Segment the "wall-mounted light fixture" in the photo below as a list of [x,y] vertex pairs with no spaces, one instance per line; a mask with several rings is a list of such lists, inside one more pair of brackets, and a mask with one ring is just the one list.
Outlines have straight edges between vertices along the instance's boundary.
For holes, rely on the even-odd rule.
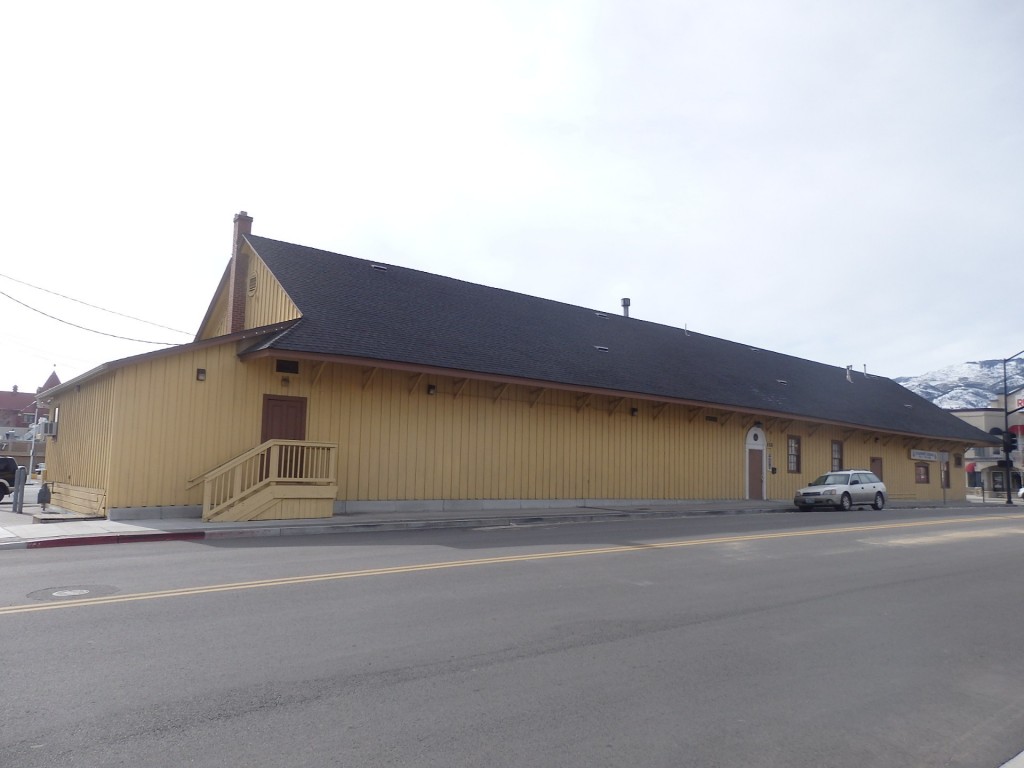
[[206,380],[207,374],[206,369],[202,368],[196,368],[196,380],[201,382]]
[[281,384],[283,387],[287,387],[290,385],[290,381],[289,377],[285,376],[284,375],[281,379]]
[[760,421],[755,421],[753,425],[755,428],[762,429],[764,424]]
[[639,411],[640,410],[636,407],[632,407],[630,410],[630,414],[634,417],[638,415]]
[[428,384],[427,389],[427,394],[430,395],[436,395],[437,389],[436,385],[434,384]]

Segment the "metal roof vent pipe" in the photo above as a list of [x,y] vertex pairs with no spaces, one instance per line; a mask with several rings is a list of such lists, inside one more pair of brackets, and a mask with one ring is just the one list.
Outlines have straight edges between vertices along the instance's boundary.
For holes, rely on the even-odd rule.
[[629,316],[630,298],[622,298],[621,303],[623,310],[623,315],[628,318]]
[[852,383],[853,379],[852,378],[852,365],[848,365],[846,368],[846,377],[847,381]]

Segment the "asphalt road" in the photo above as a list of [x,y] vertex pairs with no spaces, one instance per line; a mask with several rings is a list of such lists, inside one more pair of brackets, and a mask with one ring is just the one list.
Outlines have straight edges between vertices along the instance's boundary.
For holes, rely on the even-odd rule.
[[1001,509],[752,515],[489,530],[463,530],[10,551],[0,554],[0,766],[254,766],[674,766],[999,766],[1024,749],[1024,557],[1024,517]]

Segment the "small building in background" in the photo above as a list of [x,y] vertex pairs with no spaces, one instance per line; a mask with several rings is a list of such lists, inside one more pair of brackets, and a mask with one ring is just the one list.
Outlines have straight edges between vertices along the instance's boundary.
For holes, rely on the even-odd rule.
[[[949,409],[951,413],[973,426],[1000,439],[999,444],[972,447],[964,454],[965,468],[965,481],[968,488],[994,495],[1004,494],[1007,490],[1007,479],[1009,480],[1009,490],[1014,493],[1021,488],[1024,481],[1024,470],[1021,465],[1024,460],[1024,452],[1020,447],[1009,456],[1013,464],[1007,477],[1006,460],[1000,437],[1009,421],[1009,431],[1018,435],[1018,445],[1024,448],[1024,411],[1005,415],[1003,396],[999,396],[986,408]],[[1010,409],[1018,407],[1016,399],[1011,399]]]
[[37,423],[49,418],[49,406],[45,403],[37,400],[37,393],[54,388],[61,383],[56,372],[52,372],[44,384],[33,393],[20,391],[18,386],[14,386],[8,391],[0,391],[0,455],[12,457],[16,460],[19,466],[26,466],[31,473],[36,464],[45,462],[46,441],[42,439]]

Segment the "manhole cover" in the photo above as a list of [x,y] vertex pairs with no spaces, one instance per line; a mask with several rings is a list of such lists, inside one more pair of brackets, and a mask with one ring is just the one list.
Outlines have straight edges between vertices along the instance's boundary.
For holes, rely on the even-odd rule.
[[60,601],[99,597],[115,594],[120,590],[114,587],[105,585],[73,585],[53,587],[35,591],[26,596],[31,599],[49,601]]

